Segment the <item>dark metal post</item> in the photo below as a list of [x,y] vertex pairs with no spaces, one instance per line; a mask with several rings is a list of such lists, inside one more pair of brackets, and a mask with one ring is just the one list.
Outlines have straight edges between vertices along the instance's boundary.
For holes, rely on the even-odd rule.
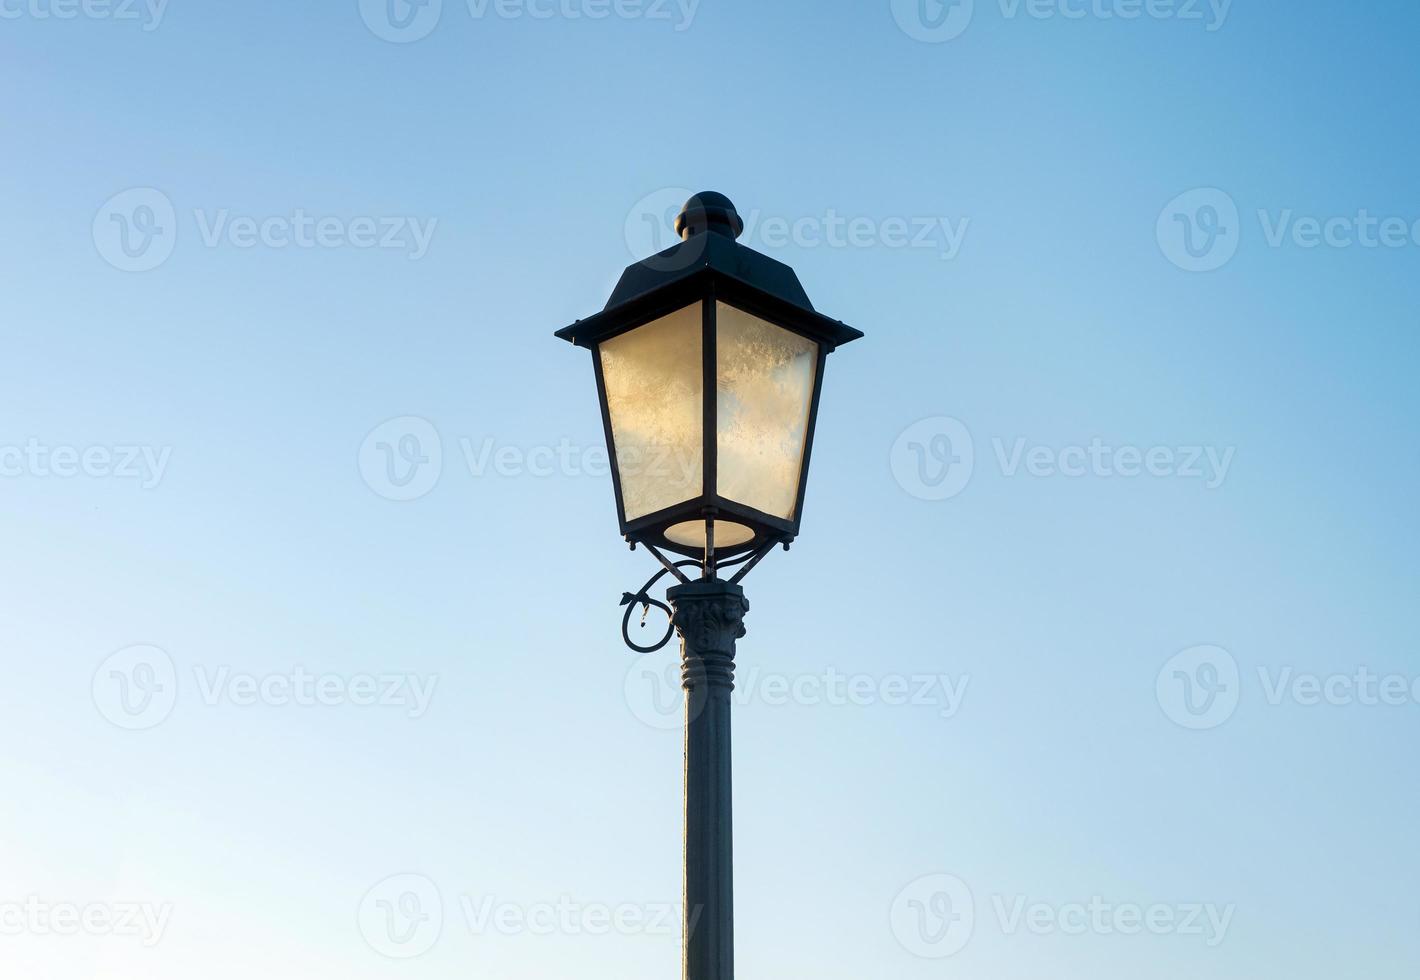
[[740,586],[714,579],[681,584],[667,591],[674,611],[672,620],[682,640],[682,677],[686,708],[684,807],[683,980],[733,980],[732,798],[730,693],[733,689],[735,641],[746,633],[742,620],[749,607]]

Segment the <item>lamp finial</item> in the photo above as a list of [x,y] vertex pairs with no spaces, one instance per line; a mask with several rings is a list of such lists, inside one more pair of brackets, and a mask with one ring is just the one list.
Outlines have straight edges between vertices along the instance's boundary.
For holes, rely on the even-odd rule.
[[675,222],[675,230],[683,240],[704,232],[718,233],[736,240],[744,231],[744,223],[729,198],[718,192],[707,191],[696,194],[686,202]]

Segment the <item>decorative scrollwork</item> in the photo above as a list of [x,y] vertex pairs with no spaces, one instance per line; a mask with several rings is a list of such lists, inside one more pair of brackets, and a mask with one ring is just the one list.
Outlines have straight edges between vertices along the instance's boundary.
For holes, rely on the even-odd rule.
[[[663,558],[666,567],[658,572],[636,593],[623,593],[620,604],[626,608],[622,619],[622,635],[627,646],[640,653],[650,653],[660,650],[668,644],[678,627],[674,621],[671,606],[650,596],[650,590],[666,575],[674,573],[682,584],[688,584],[692,581],[679,570],[685,568],[694,568],[704,571],[703,563],[687,560],[672,563]],[[630,632],[631,617],[637,605],[642,606],[641,625],[643,629],[652,605],[667,614],[668,620],[664,635],[655,643],[648,645],[639,644],[632,640]],[[733,585],[763,557],[768,547],[758,552],[737,557],[719,564],[721,569],[739,565],[743,570],[728,583]],[[741,620],[748,606],[746,602],[737,614]],[[715,579],[694,581],[719,582]],[[743,627],[735,638],[743,634]]]

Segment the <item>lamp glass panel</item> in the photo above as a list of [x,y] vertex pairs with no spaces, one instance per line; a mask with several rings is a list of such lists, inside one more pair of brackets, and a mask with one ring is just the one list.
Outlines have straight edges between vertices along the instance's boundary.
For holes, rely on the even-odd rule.
[[[704,550],[707,544],[706,520],[694,520],[673,525],[664,532],[666,538],[674,543]],[[736,547],[754,541],[755,533],[751,528],[729,521],[717,520],[715,524],[715,541],[717,549]]]
[[702,306],[699,302],[600,343],[599,351],[626,521],[631,521],[701,495],[704,485],[703,419]]
[[717,387],[717,490],[720,496],[786,520],[794,520],[805,449],[818,354],[818,343],[720,301],[716,313]]

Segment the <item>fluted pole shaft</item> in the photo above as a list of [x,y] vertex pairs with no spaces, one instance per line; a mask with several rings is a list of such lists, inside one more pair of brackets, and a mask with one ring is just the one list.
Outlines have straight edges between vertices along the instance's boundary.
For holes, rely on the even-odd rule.
[[674,623],[682,641],[682,680],[686,706],[684,800],[683,980],[733,980],[732,788],[730,695],[733,689],[735,641],[744,634],[743,618],[749,606],[739,586],[716,580],[692,582],[669,590]]

